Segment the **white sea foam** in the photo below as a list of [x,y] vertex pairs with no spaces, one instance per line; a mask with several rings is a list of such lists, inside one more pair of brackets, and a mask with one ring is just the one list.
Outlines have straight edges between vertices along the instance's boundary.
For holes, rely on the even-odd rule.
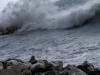
[[94,1],[94,0],[91,1],[86,3],[86,4],[79,6],[74,7],[74,8],[63,10],[59,10],[59,7],[55,5],[54,4],[52,1],[43,0],[39,1],[41,0],[19,0],[19,1],[15,3],[11,2],[10,2],[7,6],[2,12],[0,16],[0,27],[5,29],[6,27],[13,26],[19,27],[18,31],[25,31],[41,29],[60,29],[72,27],[76,25],[81,25],[87,20],[91,18],[95,15],[95,12],[92,12],[90,11],[93,5],[98,4],[96,3],[100,2],[99,0]]

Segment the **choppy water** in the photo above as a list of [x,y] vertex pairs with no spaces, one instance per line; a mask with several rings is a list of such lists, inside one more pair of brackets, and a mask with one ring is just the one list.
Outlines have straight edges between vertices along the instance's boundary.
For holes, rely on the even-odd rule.
[[[12,11],[9,12],[11,20],[8,21],[9,17],[7,17],[6,13],[4,14],[5,18],[2,18],[0,26],[5,28],[5,27],[10,25],[11,24],[15,24],[15,23],[19,24],[19,22],[17,21],[20,21],[22,25],[21,24],[21,29],[14,33],[15,34],[4,35],[0,35],[0,59],[5,59],[13,57],[20,58],[24,60],[28,60],[32,55],[34,55],[41,59],[46,59],[50,61],[53,60],[60,60],[64,62],[64,64],[70,64],[68,63],[77,64],[81,63],[86,60],[87,60],[94,64],[96,66],[100,66],[100,62],[99,64],[100,58],[99,59],[100,55],[100,35],[99,8],[99,0],[91,0],[91,2],[89,2],[86,0],[65,0],[61,0],[61,1],[53,3],[54,5],[57,4],[57,9],[56,13],[59,11],[60,17],[56,14],[56,16],[55,15],[55,11],[52,11],[49,15],[50,20],[48,20],[48,17],[43,17],[42,19],[44,20],[41,20],[41,14],[38,19],[38,17],[32,18],[34,17],[34,13],[31,14],[30,11],[32,12],[32,10],[28,11],[29,18],[28,21],[24,19],[26,16],[23,14],[25,16],[21,16],[19,20],[16,21],[15,20],[17,19],[12,17]],[[66,29],[66,28],[74,26],[75,25],[83,25],[83,26],[75,28]],[[35,23],[40,23],[38,24],[37,24],[36,28],[34,28],[33,19],[36,19]],[[17,10],[16,13],[17,11],[18,17],[21,13],[21,12]],[[31,22],[31,24],[30,24],[23,21]],[[47,11],[49,10],[46,10],[46,14],[48,15]],[[58,11],[58,5],[60,8]],[[40,11],[41,7],[40,9],[40,6],[38,10]],[[30,13],[32,16],[32,17],[29,15]],[[29,0],[27,1],[31,1],[33,0]],[[50,6],[52,6],[51,4],[50,2]],[[29,28],[28,30],[27,28],[27,26]],[[26,24],[24,27],[25,22]],[[44,10],[48,8],[43,9]],[[71,9],[74,8],[74,10]],[[50,15],[53,14],[53,16]],[[39,21],[36,20],[40,19],[39,20]],[[35,13],[36,14],[37,10]],[[26,27],[26,28],[22,28],[25,27]],[[67,12],[67,16],[66,14]],[[88,23],[87,21],[88,19]],[[45,22],[46,20],[46,24]],[[47,23],[47,27],[46,25]]]

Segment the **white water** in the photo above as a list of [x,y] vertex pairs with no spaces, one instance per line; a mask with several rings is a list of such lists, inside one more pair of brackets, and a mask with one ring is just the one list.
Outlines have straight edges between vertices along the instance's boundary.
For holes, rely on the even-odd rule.
[[64,62],[64,64],[77,64],[81,63],[86,60],[92,63],[96,66],[100,66],[100,47],[100,27],[99,25],[95,25],[91,26],[92,25],[88,25],[77,29],[65,30],[46,30],[42,31],[40,30],[33,32],[34,31],[25,33],[26,32],[24,32],[20,34],[15,34],[0,36],[0,59],[5,59],[14,57],[19,58],[21,58],[23,60],[29,60],[29,58],[33,55],[37,56],[40,59],[46,59],[50,61],[53,60],[59,60]]
[[[92,63],[96,66],[100,66],[100,47],[100,24],[99,24],[95,23],[97,24],[92,24],[86,25],[82,27],[68,30],[61,29],[55,30],[40,30],[24,32],[17,32],[13,34],[7,35],[1,35],[0,38],[0,59],[4,60],[5,59],[14,57],[19,58],[21,58],[23,60],[29,60],[29,58],[33,55],[34,55],[41,59],[46,59],[50,61],[53,60],[60,60],[64,62],[64,64],[77,64],[81,63],[86,60],[90,61]],[[70,16],[74,17],[71,15],[70,15]],[[63,24],[64,23],[60,24],[63,25]],[[87,16],[87,11],[86,14]],[[78,11],[77,13],[79,13]],[[83,11],[82,13],[84,13]],[[61,16],[60,18],[62,18]],[[73,20],[72,22],[74,22]]]
[[21,28],[17,31],[25,31],[41,29],[62,29],[72,27],[76,25],[81,25],[87,20],[91,18],[95,15],[95,12],[90,11],[90,10],[92,7],[93,6],[99,2],[100,2],[100,1],[96,0],[98,1],[93,1],[93,0],[88,2],[85,4],[81,6],[79,5],[73,8],[64,10],[59,10],[58,6],[54,5],[55,4],[51,1],[47,0],[21,0],[15,3],[9,3],[7,7],[5,9],[1,15],[0,20],[0,27],[4,29],[7,27],[12,26],[18,27]]

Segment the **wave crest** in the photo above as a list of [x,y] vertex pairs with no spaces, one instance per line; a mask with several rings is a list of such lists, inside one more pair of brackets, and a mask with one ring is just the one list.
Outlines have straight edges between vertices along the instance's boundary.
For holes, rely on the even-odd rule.
[[63,10],[59,10],[59,7],[57,6],[52,2],[48,0],[49,1],[45,0],[19,0],[18,2],[14,3],[10,2],[7,6],[2,12],[0,16],[0,27],[2,30],[0,31],[5,31],[8,27],[12,27],[14,29],[18,31],[25,31],[41,29],[60,29],[72,27],[76,25],[80,25],[79,26],[83,24],[86,20],[88,20],[94,16],[95,16],[95,11],[91,11],[91,10],[95,4],[96,5],[99,1],[100,4],[100,1],[99,0],[95,1],[92,1],[88,2],[81,6],[76,6],[76,8],[74,8]]

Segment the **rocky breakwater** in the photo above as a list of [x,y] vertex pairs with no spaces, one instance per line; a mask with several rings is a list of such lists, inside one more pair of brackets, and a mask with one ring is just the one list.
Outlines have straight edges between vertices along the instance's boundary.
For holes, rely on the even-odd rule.
[[80,65],[76,66],[77,65],[72,65],[70,64],[64,67],[63,68],[63,63],[60,61],[53,61],[49,62],[46,60],[39,60],[34,56],[32,56],[30,60],[26,62],[23,61],[19,59],[16,59],[12,58],[14,59],[9,59],[4,61],[0,61],[0,75],[100,75],[100,70],[94,67],[93,65],[86,61]]

